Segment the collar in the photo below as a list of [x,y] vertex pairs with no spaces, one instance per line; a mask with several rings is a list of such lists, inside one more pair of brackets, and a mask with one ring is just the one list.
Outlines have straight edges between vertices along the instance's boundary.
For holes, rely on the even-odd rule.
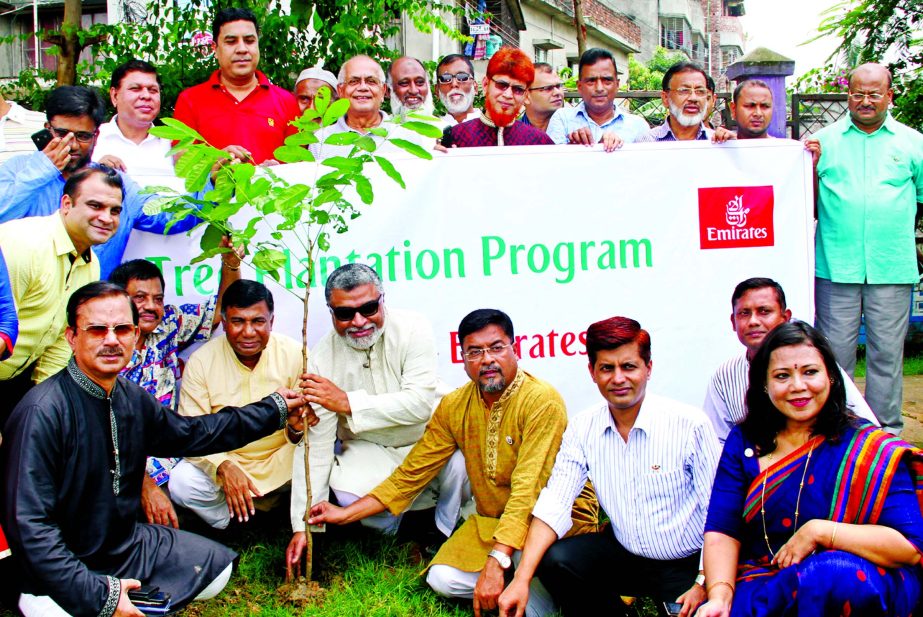
[[[505,406],[506,402],[515,395],[522,386],[525,380],[525,373],[522,368],[517,366],[517,375],[504,391],[502,395],[494,405],[497,406]],[[475,390],[482,405],[486,408],[487,406],[476,383],[474,383]]]
[[[113,136],[133,145],[135,143],[128,139],[121,130],[117,123],[117,114],[112,116],[109,122],[103,123],[99,128],[99,137]],[[149,133],[148,133],[142,143],[152,139],[158,139]],[[154,126],[152,122],[150,126]]]
[[851,130],[854,130],[868,136],[872,136],[884,130],[892,134],[895,134],[895,127],[898,123],[889,112],[888,112],[882,125],[872,133],[867,133],[856,126],[849,115],[845,116],[845,121],[842,132],[846,133]]
[[[345,114],[337,120],[336,124],[341,130],[335,132],[352,132],[361,133],[358,129],[351,127],[347,122],[347,115]],[[377,128],[382,126],[382,124],[390,119],[390,115],[382,110],[379,110],[381,121],[379,124],[372,128]],[[365,135],[375,136],[366,132]]]
[[54,216],[55,220],[52,223],[51,233],[56,256],[71,255],[82,258],[85,264],[91,263],[93,254],[90,248],[82,255],[78,255],[75,247],[64,225],[63,218],[59,210]]
[[[575,115],[581,115],[589,121],[595,123],[595,120],[591,118],[586,110],[585,102],[581,100],[581,101],[574,109],[576,110]],[[617,120],[623,117],[624,113],[620,106],[616,105],[613,101],[614,116],[603,124],[608,124]],[[597,126],[603,126],[602,124]]]
[[[210,76],[207,82],[213,89],[221,89],[225,87],[220,80],[220,70],[215,70]],[[271,86],[271,82],[268,79],[265,74],[258,70],[254,71],[258,81],[258,86],[267,89]]]
[[[646,392],[634,424],[631,430],[638,429],[646,434],[650,433],[655,414],[645,413],[647,401],[652,400],[650,394]],[[618,428],[607,403],[603,403],[602,408],[603,418],[598,428],[599,432],[604,434],[608,430],[618,434]]]
[[[659,131],[659,137],[665,137],[668,135],[672,137],[676,141],[680,141],[676,137],[671,128],[669,122],[669,115],[660,126],[652,130]],[[697,134],[695,140],[708,139],[708,131],[703,122],[701,123]]]
[[77,365],[73,355],[69,361],[67,367],[67,371],[69,375],[74,381],[84,392],[93,397],[102,400],[109,398],[103,389],[89,378]]

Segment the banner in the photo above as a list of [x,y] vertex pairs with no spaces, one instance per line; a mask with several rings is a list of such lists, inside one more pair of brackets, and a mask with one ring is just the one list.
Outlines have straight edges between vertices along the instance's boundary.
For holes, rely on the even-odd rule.
[[[403,189],[382,174],[373,174],[374,200],[344,235],[333,235],[329,252],[319,255],[310,303],[310,344],[332,328],[322,289],[327,276],[342,263],[359,262],[373,266],[383,277],[387,306],[417,310],[431,319],[438,347],[440,377],[454,387],[466,381],[455,333],[461,318],[473,309],[489,307],[507,311],[514,323],[520,367],[558,387],[572,414],[602,400],[588,373],[584,342],[588,324],[617,314],[634,318],[651,333],[653,368],[650,390],[700,407],[710,375],[721,362],[744,351],[731,328],[730,296],[736,283],[753,276],[768,276],[782,283],[795,317],[813,322],[813,203],[810,159],[798,141],[762,139],[721,144],[694,142],[627,145],[611,154],[578,145],[457,149],[428,161],[391,156],[407,187]],[[198,253],[198,235],[164,237],[136,231],[124,258],[149,258],[163,269],[168,302],[194,302],[218,290],[219,260],[190,265],[188,261]],[[292,245],[280,283],[244,265],[243,274],[266,282],[276,301],[274,329],[300,340],[305,253]],[[273,168],[285,179],[305,181],[319,173],[313,163]]]

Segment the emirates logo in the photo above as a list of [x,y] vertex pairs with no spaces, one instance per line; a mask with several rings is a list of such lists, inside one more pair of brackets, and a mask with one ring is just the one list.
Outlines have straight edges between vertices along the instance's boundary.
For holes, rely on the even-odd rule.
[[743,195],[739,195],[728,201],[726,206],[725,219],[728,225],[734,227],[742,227],[746,226],[749,209],[745,208],[743,204]]
[[774,228],[773,219],[774,195],[772,186],[753,186],[749,187],[724,187],[702,188],[698,190],[699,204],[700,248],[707,249],[740,248],[770,246],[774,246]]

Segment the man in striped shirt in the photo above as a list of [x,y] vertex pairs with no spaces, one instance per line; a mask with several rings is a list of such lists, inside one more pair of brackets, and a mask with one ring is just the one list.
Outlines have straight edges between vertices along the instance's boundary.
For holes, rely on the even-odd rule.
[[[585,334],[590,374],[605,402],[570,419],[548,483],[538,498],[518,569],[499,601],[501,615],[520,617],[526,607],[530,580],[537,575],[565,615],[625,615],[620,595],[652,596],[659,602],[682,603],[681,616],[687,617],[706,599],[700,562],[705,517],[718,458],[718,442],[706,417],[699,409],[645,392],[651,375],[650,336],[637,321],[621,316],[591,324]],[[570,526],[571,505],[588,478],[593,482],[600,503],[612,525],[600,532],[564,538]]]

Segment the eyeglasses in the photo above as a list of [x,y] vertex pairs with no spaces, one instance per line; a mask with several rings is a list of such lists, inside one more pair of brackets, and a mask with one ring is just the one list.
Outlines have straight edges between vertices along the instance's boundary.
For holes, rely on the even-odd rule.
[[536,87],[532,87],[527,90],[531,91],[540,91],[544,93],[550,93],[555,90],[563,89],[563,83],[553,84],[544,86]]
[[74,131],[64,128],[60,128],[49,125],[49,129],[57,138],[65,138],[70,133],[72,133],[77,141],[83,143],[88,143],[93,140],[97,132]]
[[491,78],[491,81],[495,84],[497,88],[500,92],[504,92],[508,89],[511,89],[513,94],[516,96],[524,96],[526,91],[526,87],[522,86],[514,85],[509,82],[495,79],[496,78]]
[[614,84],[618,80],[612,76],[597,76],[595,77],[591,77],[579,79],[582,83],[588,86],[592,86],[598,81],[607,86]]
[[93,324],[85,326],[78,326],[79,329],[83,331],[92,338],[101,340],[107,337],[109,331],[114,332],[117,338],[121,339],[125,339],[135,334],[136,326],[131,323],[122,323],[113,325]]
[[381,301],[384,295],[380,295],[378,299],[365,303],[358,307],[338,307],[328,306],[331,312],[338,321],[347,322],[353,320],[357,312],[367,318],[374,316],[379,312]]
[[459,72],[454,74],[448,73],[444,73],[437,76],[438,82],[442,84],[449,84],[454,80],[460,83],[464,83],[474,78],[472,77],[474,76],[466,72]]
[[345,81],[345,85],[351,87],[355,87],[364,83],[368,86],[373,88],[382,85],[382,81],[376,77],[372,76],[366,77],[351,77]]
[[706,97],[709,92],[706,88],[689,88],[684,87],[680,88],[669,90],[679,95],[680,98],[688,98],[694,94],[697,97]]
[[512,347],[512,344],[507,344],[503,345],[497,344],[489,347],[481,348],[470,348],[464,352],[464,356],[471,361],[479,360],[487,354],[489,353],[495,357],[503,353],[507,348]]
[[871,102],[875,103],[879,102],[885,98],[885,95],[875,92],[870,93],[850,92],[848,96],[853,102],[860,103],[864,101],[867,97]]

